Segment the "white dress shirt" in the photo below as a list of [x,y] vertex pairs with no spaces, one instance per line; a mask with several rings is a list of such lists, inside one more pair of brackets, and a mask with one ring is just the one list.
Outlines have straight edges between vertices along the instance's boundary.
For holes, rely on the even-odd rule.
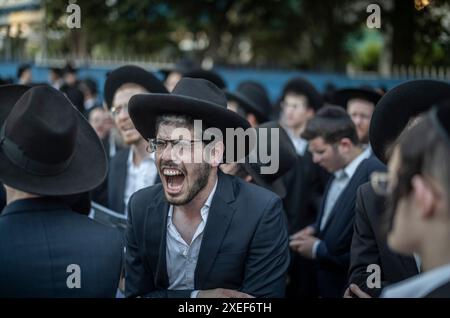
[[429,294],[429,293],[450,281],[450,264],[447,264],[415,276],[387,287],[383,291],[381,295],[382,298],[422,298]]
[[286,127],[286,131],[293,144],[296,151],[297,155],[302,156],[304,155],[307,149],[308,145],[308,141],[294,134],[291,129],[287,128]]
[[[166,260],[169,283],[168,290],[177,290],[194,289],[194,276],[204,231],[208,217],[210,206],[217,187],[217,180],[214,187],[200,211],[202,219],[195,232],[190,245],[186,243],[179,233],[172,221],[173,213],[173,207],[171,204],[168,212],[166,240]],[[194,291],[191,296],[196,297],[199,291]]]
[[130,198],[132,194],[139,190],[154,184],[157,174],[157,170],[153,154],[149,154],[149,156],[143,159],[140,164],[136,166],[133,161],[134,151],[130,149],[128,158],[127,163],[127,174],[125,186],[124,195],[125,213],[127,213],[127,206]]
[[[325,203],[323,215],[320,222],[319,229],[322,230],[324,229],[330,216],[335,204],[355,173],[361,162],[369,157],[371,153],[367,151],[363,151],[344,168],[335,172],[334,174],[334,178],[330,186],[325,199]],[[313,247],[313,257],[315,258],[318,247],[321,241],[316,241]]]

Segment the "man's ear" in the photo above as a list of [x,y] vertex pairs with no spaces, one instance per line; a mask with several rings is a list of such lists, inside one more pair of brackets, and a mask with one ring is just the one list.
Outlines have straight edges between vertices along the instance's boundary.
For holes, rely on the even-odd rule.
[[429,183],[425,181],[423,177],[419,175],[415,175],[412,179],[411,184],[412,182],[413,193],[416,203],[422,212],[422,216],[425,218],[433,217],[435,210],[435,205],[436,199],[435,194]]
[[217,167],[222,163],[223,159],[224,150],[225,150],[224,144],[222,141],[214,142],[214,146],[209,149],[209,155],[210,155],[209,159],[209,163],[210,163],[212,167]]
[[339,142],[339,148],[340,146],[342,152],[342,150],[346,152],[350,149],[350,148],[352,144],[351,140],[348,138],[342,138]]

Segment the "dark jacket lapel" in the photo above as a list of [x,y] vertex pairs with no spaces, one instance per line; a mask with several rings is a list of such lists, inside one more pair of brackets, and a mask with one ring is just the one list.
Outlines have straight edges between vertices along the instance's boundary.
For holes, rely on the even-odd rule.
[[[163,189],[155,199],[152,205],[149,206],[145,224],[146,224],[144,236],[146,240],[147,245],[146,249],[148,254],[150,255],[149,259],[151,267],[155,269],[154,273],[155,285],[160,287],[167,288],[169,284],[167,271],[166,258],[166,244],[167,222],[167,217],[169,208],[169,204],[165,199]],[[160,248],[153,248],[157,246]]]
[[108,175],[108,207],[118,213],[124,213],[125,208],[124,201],[124,192],[126,184],[127,168],[127,162],[129,154],[132,149],[127,149],[119,152],[111,159],[110,164]]
[[361,184],[365,182],[366,174],[365,168],[367,159],[365,159],[358,165],[357,169],[347,185],[340,195],[332,209],[329,217],[326,223],[324,228],[320,231],[323,235],[332,222],[334,217],[337,213],[337,211],[344,211],[348,210],[345,206],[352,202],[349,199],[353,196],[356,200],[356,195],[357,189]]
[[218,185],[212,201],[208,216],[207,223],[205,227],[204,233],[195,272],[195,289],[201,289],[208,275],[228,229],[236,208],[231,204],[235,200],[232,177],[231,177],[220,172],[218,174]]

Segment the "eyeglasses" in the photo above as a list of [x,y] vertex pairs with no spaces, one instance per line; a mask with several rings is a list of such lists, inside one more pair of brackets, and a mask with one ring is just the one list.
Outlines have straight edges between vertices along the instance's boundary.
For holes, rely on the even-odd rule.
[[289,103],[285,101],[282,101],[280,104],[281,108],[284,109],[289,107],[293,107],[292,108],[296,109],[306,106],[302,103]]
[[124,104],[126,105],[120,105],[112,107],[110,111],[113,117],[117,117],[122,111],[126,111],[124,112],[128,113],[128,104]]
[[172,145],[172,149],[174,149],[190,151],[192,146],[195,142],[204,142],[201,140],[188,140],[184,139],[168,140],[156,138],[152,138],[154,139],[149,139],[149,146],[148,151],[152,153],[155,152],[161,152],[165,150],[168,144]]

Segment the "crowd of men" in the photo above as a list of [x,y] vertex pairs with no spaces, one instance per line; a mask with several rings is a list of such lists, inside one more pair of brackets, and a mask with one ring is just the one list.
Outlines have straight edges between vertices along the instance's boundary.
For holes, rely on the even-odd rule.
[[[298,76],[288,80],[275,104],[271,102],[263,84],[253,80],[241,82],[235,90],[227,90],[225,81],[215,72],[182,63],[163,71],[164,81],[148,70],[132,65],[122,66],[108,72],[104,85],[103,103],[99,102],[95,80],[78,81],[76,69],[68,65],[63,69],[50,69],[49,84],[33,83],[30,66],[19,67],[17,84],[0,85],[0,180],[3,185],[0,220],[0,297],[104,297],[223,298],[284,297],[293,298],[450,297],[450,132],[450,83],[432,80],[417,80],[405,82],[387,91],[370,87],[354,87],[321,93],[306,79]],[[251,162],[252,146],[230,141],[227,129],[254,131],[257,145],[264,145],[271,154],[278,153],[275,173],[263,173],[270,163],[260,153]],[[91,201],[126,219],[126,230],[99,222],[92,216]],[[221,133],[222,138],[205,138],[211,128]],[[241,147],[242,158],[226,155]],[[194,128],[198,119],[204,124],[201,132]]]

